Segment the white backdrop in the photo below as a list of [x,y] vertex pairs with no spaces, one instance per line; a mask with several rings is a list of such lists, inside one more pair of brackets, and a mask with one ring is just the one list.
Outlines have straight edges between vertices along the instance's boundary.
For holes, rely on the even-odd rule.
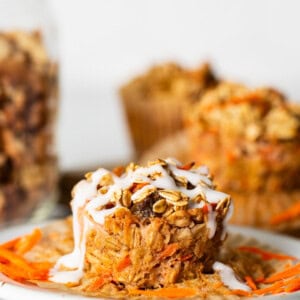
[[59,30],[62,73],[62,95],[58,135],[58,144],[62,169],[70,169],[108,162],[128,160],[131,154],[131,149],[117,95],[117,87],[131,76],[143,70],[153,63],[173,59],[188,65],[198,64],[205,60],[210,60],[219,74],[233,80],[240,80],[252,85],[275,85],[295,100],[300,99],[300,1],[294,0],[178,0],[50,0]]

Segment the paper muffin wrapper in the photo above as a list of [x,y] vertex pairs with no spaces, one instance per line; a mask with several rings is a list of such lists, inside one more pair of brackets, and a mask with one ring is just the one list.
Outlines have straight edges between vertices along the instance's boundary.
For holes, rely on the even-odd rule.
[[181,129],[183,125],[182,116],[188,104],[188,102],[181,99],[150,99],[143,101],[143,99],[134,99],[127,97],[123,97],[123,103],[124,109],[127,119],[129,130],[136,153],[138,157],[144,152],[159,141]]

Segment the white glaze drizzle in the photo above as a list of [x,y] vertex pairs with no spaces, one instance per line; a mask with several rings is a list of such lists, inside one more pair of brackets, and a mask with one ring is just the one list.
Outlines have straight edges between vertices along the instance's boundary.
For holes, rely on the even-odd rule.
[[[129,188],[136,182],[145,182],[149,184],[133,194],[131,198],[133,200],[137,199],[145,191],[156,188],[179,191],[189,197],[189,208],[202,208],[206,202],[211,203],[217,203],[222,200],[229,197],[228,195],[214,190],[212,182],[208,177],[208,169],[204,167],[188,170],[183,170],[176,167],[182,165],[177,161],[173,159],[167,159],[168,169],[176,176],[184,177],[195,187],[191,189],[176,185],[174,180],[161,164],[155,164],[148,167],[139,167],[134,170],[129,170],[120,177],[117,176],[105,169],[99,169],[93,173],[90,179],[80,181],[75,187],[73,192],[74,197],[71,203],[73,216],[74,251],[60,258],[50,273],[50,280],[56,282],[63,283],[78,282],[81,278],[83,274],[84,261],[86,248],[86,234],[93,224],[89,220],[89,215],[95,223],[103,225],[106,216],[114,213],[116,209],[122,206],[120,203],[114,203],[115,207],[106,209],[103,207],[111,201],[113,194]],[[209,208],[207,227],[209,231],[209,237],[212,238],[216,231],[216,222],[215,218],[216,214],[208,204]],[[113,180],[113,184],[107,186],[107,192],[103,194],[98,192],[97,187],[103,176],[110,174]],[[196,203],[191,200],[199,195],[203,196],[203,201]],[[159,174],[153,179],[149,178],[154,174]],[[65,268],[72,269],[66,272]]]
[[250,289],[246,284],[242,282],[237,279],[232,268],[220,262],[215,262],[213,265],[213,270],[219,273],[220,276],[222,281],[226,287],[227,286],[229,289],[233,290],[237,289],[245,291],[250,291]]

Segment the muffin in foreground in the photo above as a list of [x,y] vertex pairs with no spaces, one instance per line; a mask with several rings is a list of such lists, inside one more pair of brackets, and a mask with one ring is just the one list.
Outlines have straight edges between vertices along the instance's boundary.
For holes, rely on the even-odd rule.
[[30,234],[12,240],[0,245],[0,280],[12,284],[16,281],[24,286],[35,284],[42,288],[54,289],[96,297],[147,299],[183,298],[198,299],[237,299],[244,297],[294,292],[300,289],[300,282],[299,278],[300,264],[298,259],[290,255],[279,253],[251,239],[238,235],[231,234],[225,242],[227,235],[226,225],[231,213],[232,205],[229,195],[215,190],[206,167],[191,164],[183,165],[173,159],[159,160],[142,167],[132,163],[126,168],[116,168],[113,173],[102,168],[86,175],[86,179],[79,182],[74,188],[72,201],[73,217],[65,220],[53,222],[42,230],[36,229]]
[[199,278],[203,272],[211,272],[221,245],[226,236],[226,225],[227,217],[230,207],[230,197],[222,192],[216,191],[205,167],[196,167],[191,164],[184,166],[172,159],[152,161],[146,168],[131,163],[125,170],[118,170],[117,175],[104,169],[100,169],[93,173],[87,174],[87,178],[76,185],[73,191],[73,198],[72,202],[74,237],[75,245],[72,253],[60,259],[53,270],[51,280],[57,282],[72,283],[77,282],[84,276],[109,272],[111,277],[120,284],[136,288],[156,288],[165,286],[188,279]]
[[300,179],[298,175],[300,171],[300,116],[283,95],[272,89],[265,88],[257,89],[250,89],[242,85],[224,82],[214,89],[206,93],[199,103],[190,111],[187,122],[188,131],[191,150],[191,157],[197,161],[206,163],[215,177],[216,184],[232,195],[238,208],[231,221],[241,224],[264,226],[270,226],[269,222],[273,215],[285,209],[295,201],[299,201]]
[[170,63],[155,66],[146,73],[132,80],[121,88],[120,92],[124,109],[127,119],[128,125],[135,151],[138,157],[147,149],[163,138],[183,128],[183,111],[192,103],[198,100],[200,95],[217,83],[217,80],[208,64],[204,64],[197,69],[193,70],[186,69],[174,63]]

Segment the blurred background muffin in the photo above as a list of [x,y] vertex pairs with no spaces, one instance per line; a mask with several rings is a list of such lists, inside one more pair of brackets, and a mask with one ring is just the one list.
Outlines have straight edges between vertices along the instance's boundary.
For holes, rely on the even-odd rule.
[[235,202],[235,212],[232,219],[232,223],[261,226],[268,226],[272,216],[287,208],[294,202],[299,201],[300,191],[300,179],[298,175],[300,171],[300,116],[291,106],[285,97],[276,90],[267,88],[251,89],[236,83],[223,82],[214,89],[206,93],[201,99],[190,111],[187,118],[187,132],[191,157],[197,161],[208,165],[215,177],[215,181],[222,189],[231,194]]
[[160,65],[154,66],[144,74],[135,78],[122,87],[120,91],[130,133],[136,154],[138,157],[147,149],[162,139],[183,128],[183,113],[190,104],[196,101],[208,89],[216,85],[217,80],[209,65],[205,64],[196,69],[186,69],[175,63],[168,63]]

